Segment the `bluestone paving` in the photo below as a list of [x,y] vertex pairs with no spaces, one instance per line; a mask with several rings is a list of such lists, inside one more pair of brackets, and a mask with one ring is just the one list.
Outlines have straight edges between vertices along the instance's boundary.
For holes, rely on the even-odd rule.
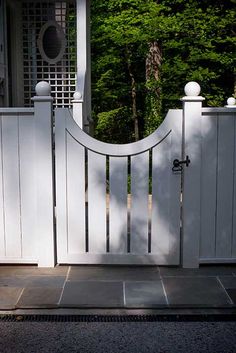
[[27,275],[29,276],[16,276],[0,277],[0,287],[57,287],[62,288],[65,281],[65,276],[35,276],[31,276]]
[[149,308],[155,307],[166,306],[167,302],[166,298],[161,280],[154,282],[125,282],[125,307],[144,307]]
[[0,308],[1,310],[14,308],[22,292],[23,288],[5,287],[0,287]]
[[234,304],[236,304],[236,288],[230,288],[226,289],[226,290],[231,299]]
[[224,287],[224,288],[228,289],[228,288],[232,289],[236,289],[236,277],[234,276],[220,276],[219,279],[222,284]]
[[98,307],[123,307],[124,305],[123,286],[122,282],[91,281],[79,281],[73,282],[71,281],[66,283],[61,299],[60,304],[62,306],[75,306]]
[[165,277],[163,281],[167,296],[169,304],[171,305],[210,306],[214,307],[221,306],[226,306],[233,303],[230,299],[225,290],[216,278],[206,277],[208,278],[191,277],[181,278]]
[[23,308],[42,307],[42,306],[47,307],[57,307],[60,297],[62,289],[63,288],[41,287],[35,287],[31,288],[25,288],[22,293],[17,303],[17,307]]
[[22,276],[26,275],[39,276],[43,275],[54,276],[66,276],[69,268],[68,266],[57,266],[53,268],[39,268],[36,266],[8,266],[0,265],[0,276],[6,277],[10,275],[13,276],[22,275]]
[[91,310],[103,309],[124,310],[146,310],[176,310],[176,308],[206,310],[211,309],[223,310],[224,308],[236,310],[236,286],[235,265],[225,266],[202,266],[198,269],[184,269],[175,267],[141,266],[58,266],[54,268],[39,268],[35,266],[8,266],[0,265],[0,310],[27,310],[31,308],[41,310],[49,308],[53,310],[68,308]]
[[68,280],[76,281],[77,280],[88,280],[97,281],[95,280],[127,281],[131,280],[138,281],[155,281],[160,278],[158,266],[147,266],[149,267],[137,266],[134,267],[130,266],[111,266],[107,267],[101,266],[72,266],[69,272],[68,276]]
[[223,276],[227,275],[228,276],[233,275],[234,271],[236,272],[236,267],[234,266],[201,266],[203,267],[193,269],[176,267],[160,267],[160,275],[163,277],[208,277]]
[[7,277],[0,276],[0,287],[22,287],[22,288],[26,286],[29,280],[29,276],[10,276],[9,273]]

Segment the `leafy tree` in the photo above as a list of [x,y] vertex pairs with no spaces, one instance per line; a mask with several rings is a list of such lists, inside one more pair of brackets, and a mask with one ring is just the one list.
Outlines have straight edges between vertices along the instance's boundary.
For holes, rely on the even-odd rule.
[[[123,140],[121,136],[126,136],[127,142],[141,138],[150,133],[160,124],[168,109],[180,106],[179,99],[183,94],[183,88],[186,82],[192,80],[198,81],[202,87],[202,93],[207,99],[208,105],[220,106],[224,104],[226,97],[234,93],[235,87],[235,31],[234,27],[235,19],[235,0],[198,0],[163,0],[159,2],[152,0],[97,0],[92,3],[92,78],[93,106],[94,118],[97,125],[96,136],[105,140],[107,135],[111,137],[110,130],[115,141]],[[114,130],[116,118],[119,129]],[[130,123],[133,122],[133,130]]]
[[165,4],[171,7],[169,15],[175,19],[174,23],[174,27],[169,28],[162,40],[163,51],[162,72],[163,105],[165,110],[175,107],[183,86],[188,81],[193,80],[198,81],[202,88],[202,93],[207,99],[208,105],[217,106],[223,106],[225,98],[233,93],[234,81],[235,53],[235,36],[233,25],[235,22],[235,13],[232,1],[216,1],[206,0],[198,1],[192,0],[187,2],[166,0]]
[[[93,68],[99,72],[99,69],[103,70],[94,88],[94,92],[98,91],[105,93],[107,97],[112,91],[108,94],[107,88],[111,89],[111,82],[118,83],[113,91],[115,94],[111,99],[116,107],[123,106],[129,107],[131,112],[134,125],[134,133],[130,138],[137,140],[143,135],[143,123],[145,100],[145,88],[146,84],[145,77],[145,62],[149,45],[152,38],[153,19],[160,13],[160,6],[151,0],[146,1],[140,0],[111,0],[106,2],[106,14],[98,12],[103,8],[104,4],[95,4],[95,15],[96,21],[92,23],[95,28],[94,33],[93,49],[96,54],[101,50],[101,45],[99,49],[95,46],[101,42],[105,45],[106,50],[99,56],[97,61]],[[97,26],[98,22],[100,23],[99,30]],[[104,79],[108,79],[109,83],[104,81]]]

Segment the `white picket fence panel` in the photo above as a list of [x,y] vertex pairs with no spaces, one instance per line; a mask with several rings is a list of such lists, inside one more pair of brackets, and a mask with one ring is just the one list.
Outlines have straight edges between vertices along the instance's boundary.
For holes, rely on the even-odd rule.
[[[57,109],[55,116],[56,192],[57,233],[58,263],[82,264],[86,263],[103,264],[165,264],[176,265],[180,263],[180,184],[181,174],[172,172],[172,160],[181,156],[182,134],[182,115],[181,110],[170,111],[162,125],[150,136],[138,142],[125,145],[119,145],[107,144],[94,139],[81,130],[73,119],[69,110]],[[152,172],[152,198],[149,194],[149,177]],[[130,190],[128,190],[128,168],[131,172]]]
[[201,161],[201,218],[200,251],[199,260],[201,263],[224,262],[236,262],[236,159],[236,111],[228,108],[202,108],[201,136],[202,138]]
[[[199,96],[199,90],[196,84],[190,84],[190,92],[183,99],[183,110],[170,110],[161,126],[153,134],[142,140],[127,145],[108,144],[95,140],[80,129],[68,109],[57,109],[55,113],[55,150],[53,146],[53,124],[52,99],[49,86],[41,82],[36,90],[38,95],[33,98],[35,108],[0,108],[0,263],[33,263],[50,268],[56,264],[143,264],[180,265],[184,267],[198,267],[200,263],[236,263],[236,113],[235,104],[222,108],[202,108],[203,97]],[[172,169],[174,159],[186,159],[188,155],[191,165],[183,167],[183,173],[174,173]],[[74,104],[83,104],[75,99]],[[150,179],[152,186],[151,194],[149,186]]]
[[35,237],[36,196],[35,161],[35,142],[34,113],[34,109],[4,108],[0,110],[0,164],[1,168],[0,177],[0,262],[11,263],[33,263],[37,262],[37,255]]
[[[52,136],[52,97],[47,95],[34,97],[34,108],[0,108],[0,263],[20,264],[25,263],[32,263],[48,267],[55,265],[54,212],[53,163]],[[50,93],[50,87],[46,86],[46,92]]]

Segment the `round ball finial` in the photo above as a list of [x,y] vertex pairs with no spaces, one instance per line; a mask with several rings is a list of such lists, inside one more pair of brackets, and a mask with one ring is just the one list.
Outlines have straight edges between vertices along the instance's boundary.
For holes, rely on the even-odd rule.
[[82,96],[81,92],[77,91],[75,93],[74,91],[73,98],[75,100],[79,100],[83,97]]
[[185,85],[184,89],[186,96],[199,96],[201,89],[200,85],[196,82],[192,81],[190,82],[189,82]]
[[230,97],[229,99],[228,97],[227,104],[229,106],[234,106],[236,103],[236,99],[234,97]]
[[51,87],[49,83],[45,81],[39,81],[41,82],[37,83],[36,88],[35,86],[36,95],[39,96],[50,96],[51,94]]

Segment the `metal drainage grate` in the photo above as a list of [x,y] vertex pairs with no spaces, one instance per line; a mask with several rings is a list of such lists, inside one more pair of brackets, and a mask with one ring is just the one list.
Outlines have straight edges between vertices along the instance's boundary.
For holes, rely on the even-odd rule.
[[215,314],[206,315],[208,314],[192,315],[178,315],[174,314],[168,315],[10,315],[0,315],[0,322],[179,322],[200,322],[231,321],[236,321],[236,314]]

